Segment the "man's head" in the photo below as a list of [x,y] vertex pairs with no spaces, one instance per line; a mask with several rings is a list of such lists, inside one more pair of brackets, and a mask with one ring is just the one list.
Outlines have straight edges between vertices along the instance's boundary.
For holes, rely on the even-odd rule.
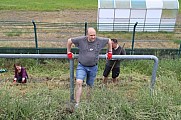
[[96,38],[96,32],[94,28],[90,27],[89,29],[88,27],[87,33],[88,41],[93,42]]
[[117,48],[118,43],[117,39],[111,39],[112,43],[112,48]]

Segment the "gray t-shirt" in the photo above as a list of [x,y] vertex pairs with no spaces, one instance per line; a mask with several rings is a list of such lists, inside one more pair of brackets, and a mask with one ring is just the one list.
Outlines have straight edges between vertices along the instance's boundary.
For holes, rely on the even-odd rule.
[[75,45],[75,46],[79,48],[79,55],[78,60],[82,65],[87,66],[92,66],[96,65],[99,59],[99,54],[102,48],[103,49],[105,47],[108,42],[109,39],[107,38],[96,37],[95,41],[91,42],[88,41],[88,37],[86,36],[83,36],[74,38],[71,39],[72,41]]

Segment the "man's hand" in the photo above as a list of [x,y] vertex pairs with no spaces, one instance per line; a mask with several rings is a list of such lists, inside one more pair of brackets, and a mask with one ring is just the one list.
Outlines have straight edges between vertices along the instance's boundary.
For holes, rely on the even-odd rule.
[[68,52],[67,55],[68,59],[72,59],[73,57],[73,53],[72,52]]
[[109,51],[107,54],[107,58],[108,60],[112,59],[112,51]]

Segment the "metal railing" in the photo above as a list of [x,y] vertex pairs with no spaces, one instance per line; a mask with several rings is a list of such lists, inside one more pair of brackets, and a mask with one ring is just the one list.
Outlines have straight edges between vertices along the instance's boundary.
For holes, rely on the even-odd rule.
[[[150,94],[153,95],[154,86],[156,81],[156,74],[158,66],[158,58],[156,56],[150,55],[114,55],[113,54],[112,59],[126,59],[141,60],[141,59],[143,60],[147,59],[145,60],[154,60],[154,65],[153,67],[151,80],[150,87]],[[63,58],[67,58],[67,55],[65,54],[0,54],[0,58],[38,58],[36,59],[41,58],[57,58],[61,59]],[[70,101],[73,101],[74,99],[74,59],[70,60]],[[99,58],[106,59],[106,55],[99,55]],[[78,57],[77,53],[74,57],[74,58],[78,58]]]

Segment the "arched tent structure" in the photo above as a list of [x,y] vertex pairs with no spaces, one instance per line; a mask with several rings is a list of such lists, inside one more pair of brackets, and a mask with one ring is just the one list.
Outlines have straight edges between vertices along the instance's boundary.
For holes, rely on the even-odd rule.
[[97,27],[99,31],[132,31],[135,23],[138,22],[137,26],[136,31],[155,31],[153,32],[160,31],[174,31],[174,29],[179,8],[179,4],[178,0],[98,0],[98,4]]

